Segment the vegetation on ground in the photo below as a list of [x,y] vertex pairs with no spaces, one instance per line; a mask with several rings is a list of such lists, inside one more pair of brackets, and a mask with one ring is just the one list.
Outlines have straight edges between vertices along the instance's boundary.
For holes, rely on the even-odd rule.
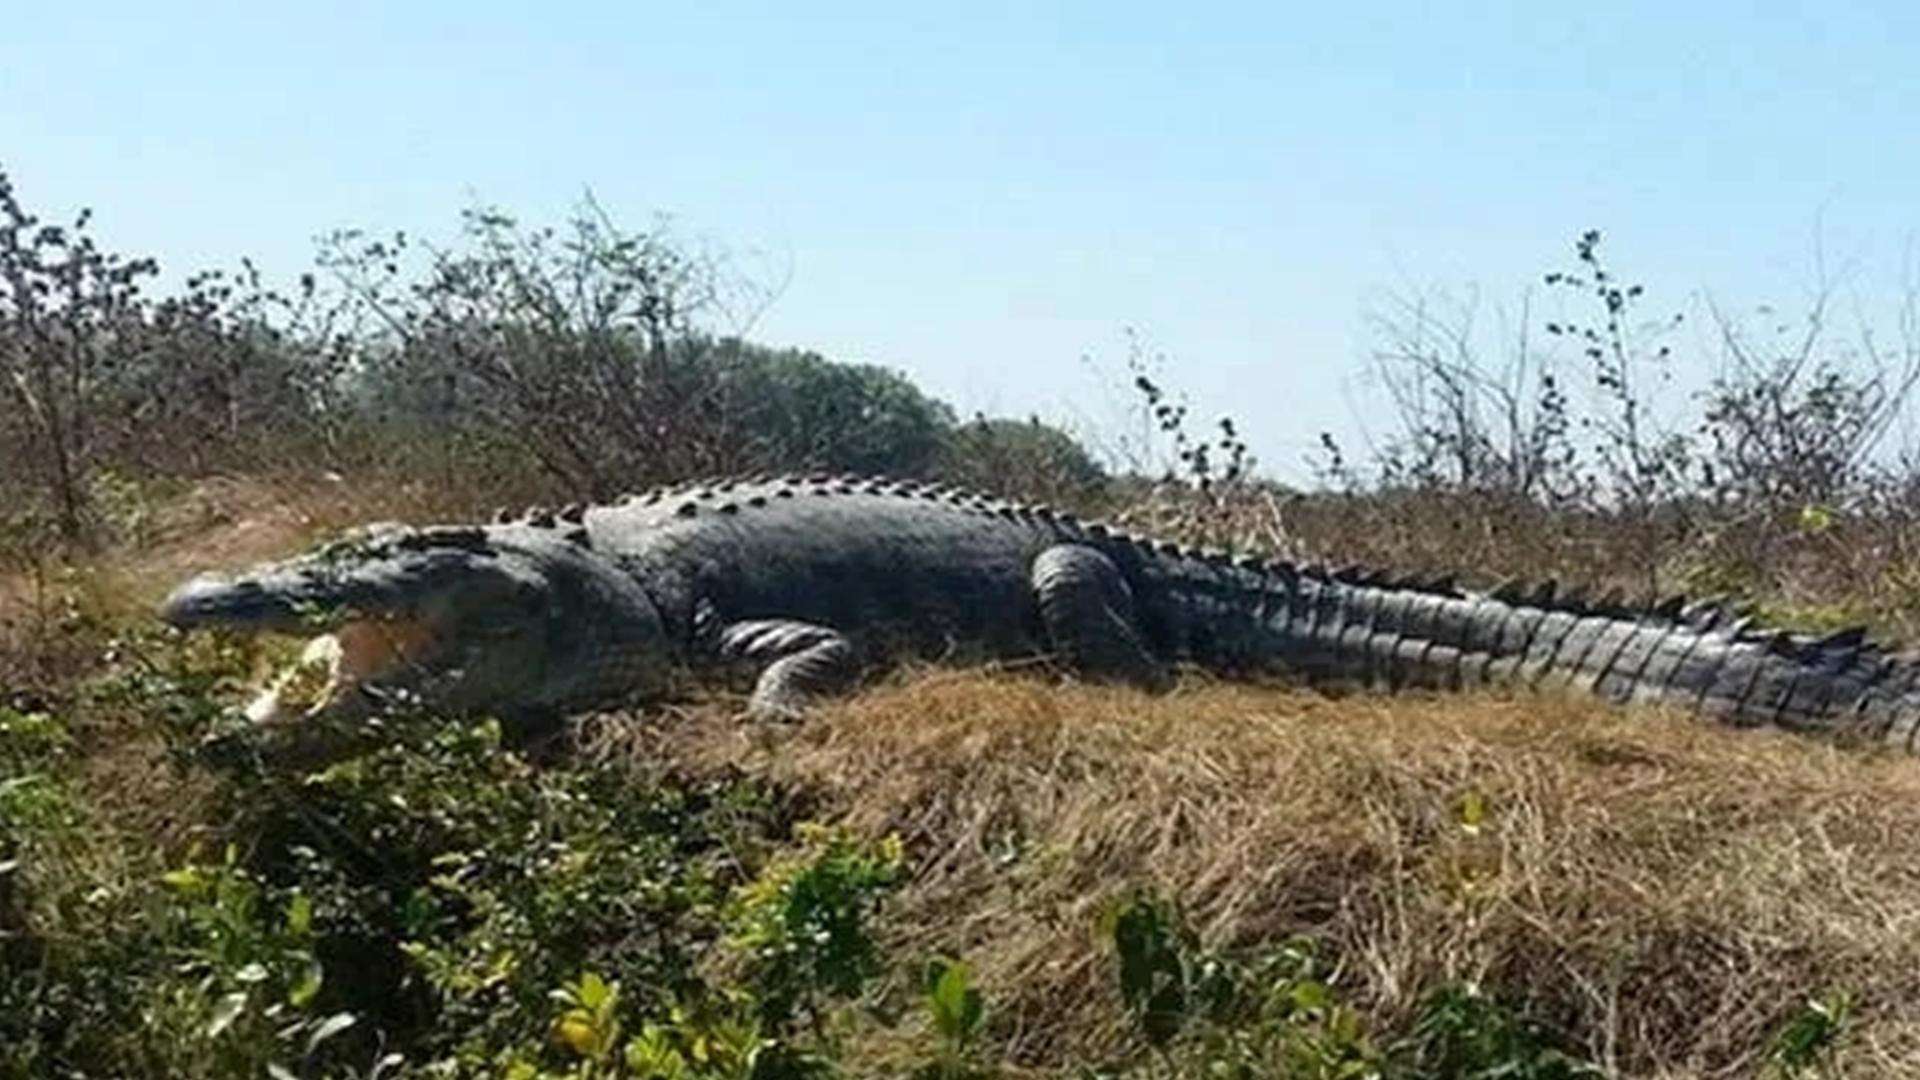
[[1359,462],[1329,442],[1324,489],[1298,492],[1261,478],[1234,421],[1196,421],[1151,357],[1131,358],[1147,442],[1104,462],[1063,429],[1032,419],[957,416],[896,372],[753,343],[742,332],[767,294],[661,230],[629,234],[591,204],[554,230],[475,210],[451,245],[343,233],[328,240],[312,275],[278,291],[244,266],[150,297],[155,267],[101,250],[86,219],[47,226],[0,180],[0,769],[0,1075],[26,1077],[1292,1077],[1875,1076],[1920,1073],[1920,770],[1909,760],[1557,698],[1350,696],[1188,677],[1168,696],[1060,684],[1042,672],[906,671],[791,728],[744,725],[726,692],[531,733],[479,718],[385,715],[352,752],[315,764],[262,755],[233,709],[288,645],[156,627],[151,603],[188,572],[266,557],[367,519],[478,516],[502,501],[569,502],[693,473],[781,468],[908,471],[1071,505],[1206,543],[1474,575],[1558,577],[1612,588],[1727,591],[1794,625],[1920,630],[1913,471],[1884,437],[1905,401],[1920,348],[1851,355],[1809,333],[1776,363],[1725,324],[1732,357],[1683,421],[1653,407],[1668,340],[1587,233],[1548,284],[1572,302],[1541,332],[1573,350],[1487,364],[1458,324],[1410,306],[1381,350],[1405,431]]

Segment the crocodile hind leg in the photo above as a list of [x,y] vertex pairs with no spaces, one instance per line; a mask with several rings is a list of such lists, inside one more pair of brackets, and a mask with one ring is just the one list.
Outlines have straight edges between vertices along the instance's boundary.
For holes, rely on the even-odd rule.
[[799,620],[769,619],[734,622],[721,629],[717,644],[722,659],[764,663],[749,701],[748,713],[762,720],[792,720],[800,717],[814,698],[843,691],[856,680],[859,670],[852,644],[839,631]]
[[1062,544],[1045,549],[1035,560],[1029,572],[1041,618],[1054,652],[1070,669],[1092,678],[1124,682],[1159,691],[1172,683],[1165,666],[1148,649],[1135,614],[1132,590],[1116,564],[1102,552],[1084,545]]

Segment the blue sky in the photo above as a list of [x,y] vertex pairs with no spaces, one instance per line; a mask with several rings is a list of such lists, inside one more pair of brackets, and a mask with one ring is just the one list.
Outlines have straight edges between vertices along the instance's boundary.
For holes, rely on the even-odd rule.
[[248,256],[289,276],[310,260],[314,235],[345,225],[449,236],[459,207],[476,198],[536,220],[558,217],[588,187],[617,218],[636,226],[665,211],[683,233],[732,249],[742,266],[791,277],[753,336],[898,367],[960,407],[1109,425],[1129,326],[1173,359],[1168,381],[1190,392],[1198,414],[1234,413],[1274,470],[1291,476],[1322,428],[1353,441],[1386,425],[1359,372],[1375,342],[1366,316],[1384,292],[1473,285],[1503,303],[1564,262],[1575,232],[1598,226],[1619,266],[1673,310],[1704,289],[1732,308],[1799,305],[1816,279],[1815,251],[1876,319],[1890,301],[1920,221],[1920,4],[1725,4],[1687,4],[944,5],[512,4],[37,4],[10,13],[0,44],[0,157],[29,205],[55,215],[93,205],[102,238],[179,270]]

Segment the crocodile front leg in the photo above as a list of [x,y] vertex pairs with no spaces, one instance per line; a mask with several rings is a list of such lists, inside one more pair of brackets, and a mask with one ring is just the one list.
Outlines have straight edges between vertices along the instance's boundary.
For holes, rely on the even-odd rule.
[[814,698],[846,690],[855,680],[859,671],[851,641],[833,629],[797,620],[765,619],[734,622],[722,628],[716,643],[722,660],[764,663],[747,706],[754,717],[765,720],[797,720]]
[[1132,589],[1115,563],[1101,551],[1084,545],[1062,544],[1045,549],[1035,560],[1029,573],[1042,620],[1056,655],[1071,669],[1088,677],[1124,682],[1155,690],[1165,690],[1172,682],[1163,664],[1147,647],[1136,616]]

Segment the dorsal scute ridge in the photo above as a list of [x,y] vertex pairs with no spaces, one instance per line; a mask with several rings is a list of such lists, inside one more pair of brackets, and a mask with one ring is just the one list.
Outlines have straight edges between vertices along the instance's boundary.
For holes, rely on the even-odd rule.
[[1864,624],[1845,627],[1821,636],[1768,625],[1751,603],[1736,602],[1726,594],[1692,600],[1678,593],[1626,608],[1623,617],[1658,620],[1736,641],[1760,645],[1779,655],[1805,659],[1829,659],[1841,656],[1848,664],[1870,656],[1892,656],[1892,646],[1872,641]]
[[[1625,590],[1616,587],[1596,594],[1588,585],[1565,586],[1551,577],[1534,585],[1519,579],[1504,580],[1481,595],[1500,602],[1584,617],[1603,617],[1639,621],[1656,621],[1687,627],[1701,633],[1755,636],[1751,606],[1734,604],[1725,596],[1691,600],[1681,593],[1631,600]],[[1450,577],[1428,582],[1428,587],[1444,591],[1454,586]],[[1762,628],[1757,636],[1770,636],[1773,631]]]
[[423,527],[397,537],[394,542],[396,547],[411,550],[423,550],[431,548],[452,548],[475,552],[491,550],[492,542],[485,526],[459,525],[432,525]]
[[[1083,518],[1043,503],[1011,503],[970,488],[917,477],[817,471],[704,477],[621,495],[606,506],[654,505],[687,497],[710,500],[746,485],[799,489],[811,486],[950,505],[959,510],[1043,525],[1115,548],[1131,548],[1145,557],[1172,560],[1292,582],[1302,579],[1365,588],[1411,591],[1457,599],[1470,598],[1451,573],[1430,577],[1401,575],[1355,563],[1337,567],[1192,545],[1131,532],[1108,520]],[[1896,652],[1892,646],[1872,641],[1863,626],[1851,626],[1820,636],[1769,628],[1756,619],[1750,605],[1737,605],[1724,595],[1694,600],[1680,593],[1634,601],[1617,588],[1595,597],[1581,588],[1566,589],[1550,578],[1531,585],[1526,579],[1505,579],[1480,595],[1507,604],[1578,615],[1658,621],[1763,647],[1775,654],[1844,665],[1871,660],[1920,665],[1920,652]],[[516,513],[504,507],[493,516],[495,523],[553,528],[562,523],[578,525],[590,508],[574,503],[557,510],[534,505]],[[448,526],[427,528],[418,543],[485,545],[485,531]],[[767,506],[768,499],[741,496],[721,512]],[[691,505],[679,507],[683,516],[696,510]]]

